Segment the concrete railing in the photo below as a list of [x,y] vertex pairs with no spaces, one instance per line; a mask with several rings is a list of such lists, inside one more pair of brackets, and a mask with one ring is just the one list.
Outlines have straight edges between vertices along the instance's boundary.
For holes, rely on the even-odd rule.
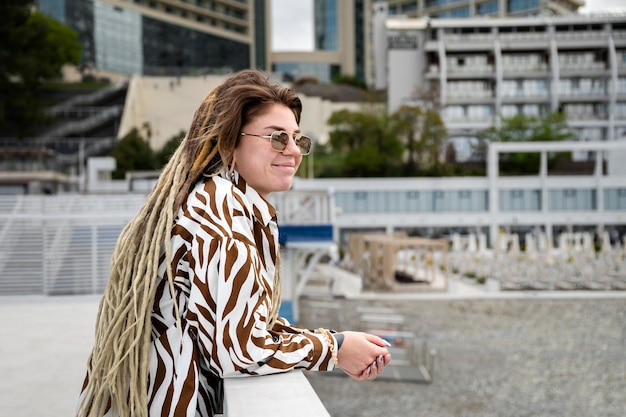
[[331,417],[328,412],[304,375],[301,371],[292,371],[287,373],[257,377],[233,378],[224,380],[224,417],[254,417],[258,416],[289,417],[295,416],[302,417]]

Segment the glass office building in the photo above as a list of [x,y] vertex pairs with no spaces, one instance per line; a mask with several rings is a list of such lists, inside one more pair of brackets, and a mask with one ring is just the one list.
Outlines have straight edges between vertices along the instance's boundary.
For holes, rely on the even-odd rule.
[[124,74],[161,75],[202,74],[227,71],[235,71],[251,67],[266,69],[268,58],[268,49],[266,45],[267,13],[265,0],[227,1],[140,0],[113,1],[109,0],[39,0],[39,10],[76,29],[84,46],[83,63],[101,70]]
[[314,0],[314,31],[315,49],[318,50],[333,51],[338,50],[339,45],[338,36],[339,38],[338,27],[338,15],[337,0]]
[[319,83],[330,83],[334,77],[346,72],[347,66],[354,67],[351,57],[355,54],[355,48],[348,40],[353,37],[354,27],[351,19],[345,19],[348,11],[354,9],[351,1],[325,0],[313,0],[313,32],[314,50],[292,53],[273,53],[273,60],[272,67],[273,71],[285,74],[288,78],[297,79],[301,77],[314,77]]

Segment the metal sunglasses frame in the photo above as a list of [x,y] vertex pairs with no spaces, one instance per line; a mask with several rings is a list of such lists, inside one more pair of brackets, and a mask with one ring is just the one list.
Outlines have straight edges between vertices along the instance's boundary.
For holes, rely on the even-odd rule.
[[[251,136],[258,137],[270,140],[270,145],[272,149],[278,152],[283,152],[287,147],[290,136],[288,132],[284,131],[275,131],[268,135],[261,135],[242,132],[240,136]],[[307,155],[311,152],[312,143],[311,139],[307,136],[301,133],[297,133],[295,137],[293,138],[300,151],[301,155]],[[288,138],[285,141],[284,137]]]

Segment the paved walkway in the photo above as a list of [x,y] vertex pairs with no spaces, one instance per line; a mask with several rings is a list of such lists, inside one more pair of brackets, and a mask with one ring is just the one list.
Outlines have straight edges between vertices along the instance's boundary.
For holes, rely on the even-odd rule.
[[2,320],[0,327],[0,416],[23,417],[65,417],[72,416],[85,372],[87,358],[93,343],[94,325],[100,296],[46,297],[0,297],[0,316]]
[[[0,410],[0,416],[23,417],[65,417],[73,415],[85,371],[86,362],[93,342],[94,327],[100,296],[79,296],[57,297],[33,296],[11,297],[0,297],[0,316],[2,320],[0,327]],[[541,298],[626,298],[626,292],[488,292],[462,283],[451,293],[410,294],[386,293],[363,293],[353,298],[365,300],[441,299],[476,298],[518,298],[522,297]]]

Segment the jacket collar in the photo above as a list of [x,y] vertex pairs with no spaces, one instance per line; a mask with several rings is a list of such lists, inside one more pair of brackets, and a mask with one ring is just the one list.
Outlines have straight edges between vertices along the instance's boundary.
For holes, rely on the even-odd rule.
[[222,172],[220,176],[229,181],[239,190],[240,190],[252,205],[254,217],[266,227],[272,220],[277,221],[277,214],[276,209],[251,186],[247,184],[243,177],[234,169],[232,173],[226,172]]

